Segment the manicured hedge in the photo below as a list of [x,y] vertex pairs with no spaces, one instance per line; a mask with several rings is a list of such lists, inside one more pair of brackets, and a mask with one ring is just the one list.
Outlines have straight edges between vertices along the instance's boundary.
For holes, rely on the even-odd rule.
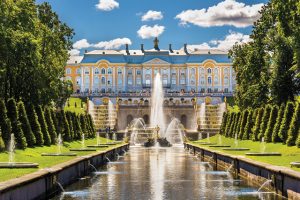
[[274,127],[276,123],[276,119],[278,115],[278,105],[277,107],[276,105],[271,108],[270,116],[267,124],[267,129],[265,130],[264,137],[264,141],[267,142],[272,142],[272,134]]
[[294,109],[294,103],[290,102],[288,102],[285,108],[285,109],[282,121],[281,122],[280,128],[278,134],[282,142],[285,144],[287,139],[287,134],[291,120],[292,120]]
[[295,111],[294,111],[291,122],[289,127],[288,134],[287,132],[288,136],[286,143],[289,146],[294,146],[296,144],[296,140],[298,136],[298,133],[300,125],[300,107],[299,103],[296,103]]

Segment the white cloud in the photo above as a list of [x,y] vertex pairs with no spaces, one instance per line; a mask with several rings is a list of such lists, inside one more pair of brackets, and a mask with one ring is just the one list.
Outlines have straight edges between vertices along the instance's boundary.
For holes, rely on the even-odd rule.
[[86,39],[82,39],[82,40],[77,41],[73,44],[73,48],[75,49],[79,49],[88,48],[92,45],[90,44],[89,43]]
[[249,35],[245,35],[241,33],[230,31],[229,30],[229,34],[225,36],[226,37],[222,40],[213,40],[209,41],[209,43],[196,44],[188,45],[188,47],[187,47],[190,51],[194,51],[196,49],[215,49],[228,50],[232,48],[232,46],[236,44],[236,43],[240,44],[243,43],[247,43],[251,41]]
[[142,16],[142,21],[158,20],[164,19],[163,18],[163,14],[161,13],[163,12],[150,10]]
[[96,8],[103,11],[110,11],[116,8],[119,8],[119,3],[117,1],[113,0],[99,0],[99,2],[100,3],[96,4]]
[[160,26],[156,24],[157,25],[151,26],[143,25],[137,32],[140,38],[141,37],[143,39],[154,38],[152,37],[157,37],[163,33],[165,29],[165,27],[164,26]]
[[93,45],[93,47],[103,49],[119,49],[121,46],[126,44],[131,45],[132,43],[130,39],[126,38],[118,38],[113,40],[107,41],[102,41],[98,43]]
[[180,25],[186,25],[190,23],[201,27],[205,27],[220,26],[229,25],[242,28],[242,27],[246,27],[252,25],[254,21],[256,21],[260,16],[259,11],[264,4],[263,3],[251,5],[247,5],[244,3],[237,2],[234,0],[225,0],[213,6],[206,9],[196,10],[187,10],[183,11],[174,18],[181,20],[180,21]]
[[70,56],[79,56],[80,52],[78,49],[73,49],[68,52]]

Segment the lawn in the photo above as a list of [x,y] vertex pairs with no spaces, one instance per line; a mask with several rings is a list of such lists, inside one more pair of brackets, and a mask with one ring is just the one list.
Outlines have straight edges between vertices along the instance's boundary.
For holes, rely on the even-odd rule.
[[[74,112],[80,114],[80,113],[84,113],[86,110],[86,103],[80,98],[76,98],[70,97],[72,98],[69,98],[64,108],[65,111],[69,111]],[[81,108],[81,103],[83,104],[83,108]],[[76,102],[76,107],[75,105]]]
[[[224,152],[228,154],[235,155],[241,155],[254,160],[278,166],[290,167],[290,162],[299,161],[300,161],[300,148],[295,147],[289,147],[280,143],[265,143],[265,152],[279,152],[283,155],[281,156],[266,156],[262,157],[258,156],[246,156],[245,153],[250,152],[261,152],[261,151],[264,147],[263,143],[259,142],[255,142],[248,140],[239,140],[237,146],[238,147],[248,148],[251,150],[247,151],[230,151],[222,150],[222,148],[214,147],[210,147],[206,145],[197,144],[192,142],[195,145],[200,146],[204,148],[209,149],[216,151]],[[199,141],[215,143],[220,144],[220,140],[222,145],[229,145],[232,147],[236,147],[235,142],[233,138],[228,138],[221,136],[217,135],[215,136],[209,138],[211,139],[207,139],[199,140]],[[294,166],[293,170],[300,171],[300,168],[295,168]]]
[[[75,157],[45,157],[41,156],[41,153],[57,153],[57,145],[51,145],[53,146],[45,147],[28,148],[25,150],[16,150],[15,155],[15,162],[32,162],[40,164],[38,169],[0,169],[0,182],[11,179],[19,177],[23,175],[31,173],[36,171],[40,169],[47,168],[55,165],[75,158]],[[62,148],[62,153],[66,152],[70,152],[68,148],[81,148],[81,141],[75,141],[70,143],[65,142]],[[4,153],[0,153],[0,162],[8,162],[8,152]],[[85,139],[85,145],[95,145],[97,140],[95,139]],[[91,154],[96,152],[73,152],[78,154],[76,156],[81,156]],[[107,148],[97,148],[97,151],[104,151],[119,145],[115,145]],[[104,138],[100,138],[100,143],[106,143],[107,140]]]

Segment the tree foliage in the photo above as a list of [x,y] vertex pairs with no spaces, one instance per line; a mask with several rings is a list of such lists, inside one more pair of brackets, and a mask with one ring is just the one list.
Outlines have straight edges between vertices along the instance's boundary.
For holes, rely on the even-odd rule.
[[285,108],[283,118],[281,122],[280,128],[278,134],[282,142],[285,144],[287,139],[287,134],[290,123],[293,115],[294,109],[294,104],[292,102],[288,102]]
[[272,142],[272,134],[276,121],[276,119],[278,115],[278,106],[276,105],[274,106],[272,106],[269,119],[268,120],[267,127],[264,134],[264,141],[267,142]]
[[257,141],[259,140],[258,135],[260,130],[260,126],[264,112],[264,108],[259,108],[257,113],[255,121],[255,125],[254,125],[252,133],[253,133],[252,135],[252,139],[253,141]]
[[29,147],[33,147],[36,143],[36,139],[32,131],[30,123],[28,119],[26,110],[23,102],[21,101],[19,102],[18,103],[19,119],[21,123],[23,132],[26,139],[27,145]]
[[43,137],[44,141],[44,145],[49,146],[51,145],[51,140],[48,130],[48,126],[46,122],[44,112],[41,106],[37,106],[36,108],[36,112],[38,117],[39,125],[40,123],[41,130]]
[[300,107],[299,103],[296,103],[296,105],[295,110],[293,114],[292,119],[289,126],[288,133],[287,132],[288,137],[286,143],[289,146],[294,146],[296,144],[296,140],[298,136],[298,133],[300,125]]
[[2,133],[2,137],[6,147],[8,147],[9,139],[10,141],[10,136],[12,132],[11,122],[7,115],[7,111],[6,106],[4,100],[0,99],[0,126]]

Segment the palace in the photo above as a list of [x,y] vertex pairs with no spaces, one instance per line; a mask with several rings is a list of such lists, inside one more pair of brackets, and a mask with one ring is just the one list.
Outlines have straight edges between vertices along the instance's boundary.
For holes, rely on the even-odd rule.
[[130,50],[127,44],[125,50],[95,50],[88,52],[86,51],[83,56],[71,56],[65,68],[65,78],[72,81],[74,89],[74,93],[84,95],[90,95],[95,96],[106,93],[113,94],[140,92],[150,92],[156,73],[160,73],[165,92],[170,93],[177,92],[203,94],[222,94],[231,95],[235,87],[235,75],[232,67],[232,63],[225,51],[215,49],[207,50],[198,50],[188,51],[186,43],[183,49],[177,50],[173,50],[170,43],[168,50],[159,49],[158,41],[157,37],[154,41],[154,48],[149,50],[144,49],[143,43],[139,50]]

